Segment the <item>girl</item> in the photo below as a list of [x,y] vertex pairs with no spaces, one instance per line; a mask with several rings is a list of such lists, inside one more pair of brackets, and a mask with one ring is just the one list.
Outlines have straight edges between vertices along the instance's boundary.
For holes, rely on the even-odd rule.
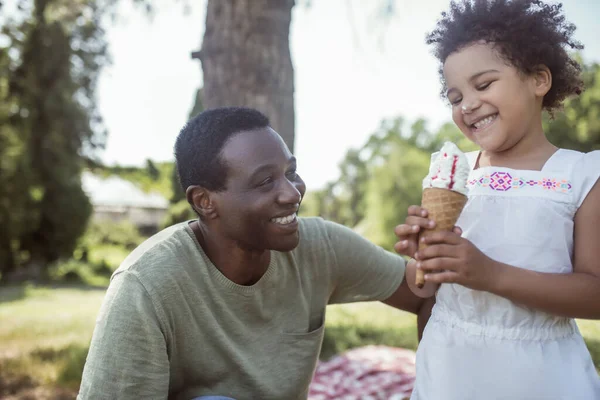
[[[416,252],[418,231],[435,224],[426,218],[426,210],[412,205],[405,223],[396,228],[398,252],[416,258],[409,265],[406,278],[415,293],[423,297],[436,295],[436,303],[417,352],[417,376],[412,400],[521,399],[600,399],[600,380],[573,318],[600,319],[600,182],[600,150],[586,154],[554,147],[545,137],[542,127],[542,110],[555,111],[566,97],[581,93],[580,68],[565,50],[583,48],[572,39],[573,25],[565,22],[560,5],[549,5],[533,0],[476,0],[453,3],[427,38],[442,66],[443,93],[451,104],[453,120],[465,136],[477,144],[481,150],[470,154],[469,200],[457,224],[463,230],[432,235],[425,250]],[[420,290],[414,286],[415,267],[426,272],[426,286]]]

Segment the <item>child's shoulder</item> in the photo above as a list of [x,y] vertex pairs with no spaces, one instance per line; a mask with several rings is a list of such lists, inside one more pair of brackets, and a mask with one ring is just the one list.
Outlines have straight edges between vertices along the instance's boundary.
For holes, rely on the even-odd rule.
[[600,150],[596,150],[589,152],[583,152],[567,149],[559,149],[552,158],[554,168],[558,168],[564,170],[568,167],[572,167],[575,174],[580,173],[582,169],[596,171],[600,165]]
[[575,195],[576,206],[580,206],[587,195],[592,188],[600,178],[600,150],[588,152],[581,152],[573,150],[564,149],[560,149],[560,157],[555,163],[556,167],[569,171]]

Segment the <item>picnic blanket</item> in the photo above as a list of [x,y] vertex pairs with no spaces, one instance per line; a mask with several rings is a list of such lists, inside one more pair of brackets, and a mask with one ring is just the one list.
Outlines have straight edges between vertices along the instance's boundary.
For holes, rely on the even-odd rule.
[[384,346],[367,346],[348,351],[327,361],[319,363],[309,389],[308,400],[401,400],[408,399],[412,391],[415,377],[415,353],[409,350]]

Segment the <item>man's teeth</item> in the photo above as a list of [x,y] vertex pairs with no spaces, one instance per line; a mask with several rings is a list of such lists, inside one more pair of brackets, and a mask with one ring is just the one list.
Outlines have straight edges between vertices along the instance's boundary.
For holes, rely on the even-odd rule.
[[484,127],[490,124],[496,117],[496,115],[494,115],[485,118],[473,124],[475,127],[475,128],[479,129]]
[[290,215],[285,217],[273,218],[272,217],[271,222],[284,225],[288,224],[292,222],[296,219],[296,213],[294,213]]

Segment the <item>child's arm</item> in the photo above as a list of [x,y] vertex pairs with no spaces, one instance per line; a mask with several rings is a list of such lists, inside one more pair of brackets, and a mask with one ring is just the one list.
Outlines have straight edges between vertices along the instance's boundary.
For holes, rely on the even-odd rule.
[[418,253],[419,266],[427,271],[435,272],[426,275],[426,282],[443,283],[457,283],[473,289],[488,291],[526,306],[538,309],[552,314],[575,318],[600,319],[600,180],[589,193],[575,216],[574,247],[574,263],[573,274],[542,273],[524,269],[497,262],[486,256],[467,240],[453,233],[441,232],[431,236],[427,242],[431,246]]

